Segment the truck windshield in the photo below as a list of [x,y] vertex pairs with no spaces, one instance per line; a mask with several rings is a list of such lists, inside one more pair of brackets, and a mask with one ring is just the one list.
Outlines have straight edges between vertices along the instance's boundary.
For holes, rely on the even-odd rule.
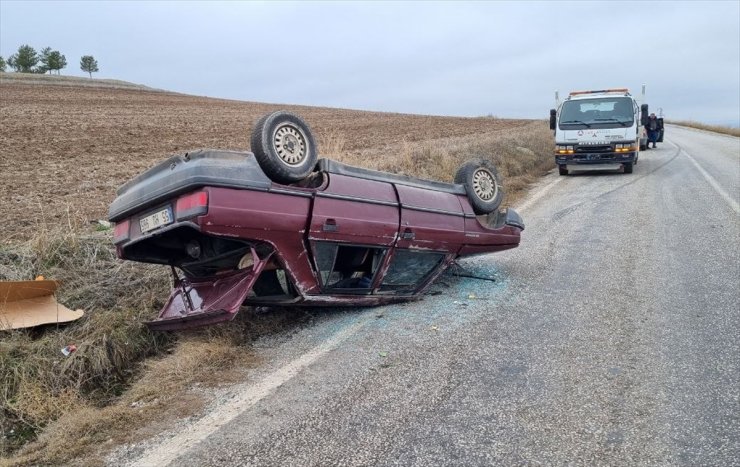
[[634,109],[631,98],[626,97],[600,97],[602,98],[584,99],[564,102],[560,113],[559,122],[561,129],[598,128],[608,128],[630,126],[634,123]]

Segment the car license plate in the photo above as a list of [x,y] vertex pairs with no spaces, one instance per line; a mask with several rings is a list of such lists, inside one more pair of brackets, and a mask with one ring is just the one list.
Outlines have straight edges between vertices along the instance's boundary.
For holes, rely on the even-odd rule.
[[145,233],[156,229],[162,226],[169,224],[173,222],[172,208],[168,207],[159,211],[158,211],[140,219],[140,229],[142,233]]

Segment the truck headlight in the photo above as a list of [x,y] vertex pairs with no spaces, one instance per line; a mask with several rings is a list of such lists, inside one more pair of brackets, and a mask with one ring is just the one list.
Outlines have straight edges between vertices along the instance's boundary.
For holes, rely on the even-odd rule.
[[556,154],[574,154],[574,146],[572,145],[557,145],[556,148]]
[[628,152],[635,151],[635,146],[631,143],[619,143],[615,144],[615,151],[618,152]]

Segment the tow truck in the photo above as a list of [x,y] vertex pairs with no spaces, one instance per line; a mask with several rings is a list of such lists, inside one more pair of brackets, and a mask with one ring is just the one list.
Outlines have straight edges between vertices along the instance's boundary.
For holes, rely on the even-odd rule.
[[[555,159],[560,175],[568,175],[571,170],[596,169],[623,169],[624,173],[632,173],[639,156],[639,151],[647,148],[647,136],[644,126],[648,117],[648,105],[639,103],[626,87],[609,89],[570,92],[567,98],[561,102],[556,91],[556,109],[550,110],[550,129],[554,131],[555,141]],[[644,102],[645,86],[642,86],[642,101]]]

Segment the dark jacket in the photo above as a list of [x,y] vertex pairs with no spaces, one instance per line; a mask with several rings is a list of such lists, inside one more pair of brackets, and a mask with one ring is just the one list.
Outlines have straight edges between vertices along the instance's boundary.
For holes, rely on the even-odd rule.
[[660,122],[654,117],[649,117],[648,121],[646,125],[646,129],[649,131],[659,131],[660,129]]

